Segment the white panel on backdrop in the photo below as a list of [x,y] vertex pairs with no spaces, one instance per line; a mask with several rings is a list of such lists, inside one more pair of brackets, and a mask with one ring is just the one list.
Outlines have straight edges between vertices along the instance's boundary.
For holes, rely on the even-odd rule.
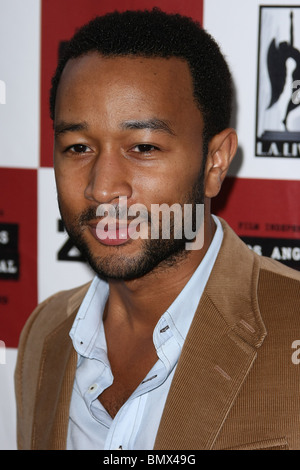
[[0,0],[0,79],[1,83],[0,98],[0,166],[27,168],[37,168],[39,160],[39,109],[40,45],[40,0]]
[[94,275],[91,269],[83,261],[74,261],[74,259],[80,255],[77,249],[69,244],[67,234],[61,229],[60,218],[57,201],[57,195],[53,169],[49,168],[40,168],[38,171],[38,298],[39,302],[56,292],[81,285],[92,279]]
[[5,363],[0,362],[0,418],[0,450],[16,450],[16,407],[15,402],[14,379],[14,373],[17,354],[17,350],[12,348],[7,348],[5,352]]
[[[235,125],[239,136],[240,149],[229,173],[231,175],[247,178],[255,178],[295,180],[300,179],[300,143],[298,156],[298,143],[294,148],[294,156],[291,145],[286,147],[286,156],[280,154],[280,149],[273,145],[270,151],[271,155],[267,156],[269,149],[257,156],[259,148],[256,141],[262,131],[262,118],[266,122],[266,111],[263,116],[261,110],[266,108],[271,92],[269,78],[265,76],[265,89],[260,88],[259,100],[257,108],[257,85],[263,81],[258,79],[259,56],[265,68],[260,67],[260,77],[267,74],[267,51],[259,48],[259,33],[261,33],[261,42],[264,35],[269,35],[271,41],[273,33],[277,43],[290,41],[290,10],[287,6],[299,6],[299,2],[292,0],[288,2],[284,0],[249,0],[245,1],[235,0],[205,0],[204,5],[204,26],[216,39],[226,57],[232,72],[236,89],[237,112]],[[278,11],[271,22],[270,10],[266,16],[266,7],[264,11],[265,18],[260,32],[259,29],[260,5],[282,7],[280,21],[278,15]],[[294,43],[300,51],[300,34],[298,9],[294,8]],[[291,59],[287,64],[287,86],[284,92],[292,94],[291,72],[295,65]],[[299,118],[294,120],[292,131],[300,131]],[[276,114],[273,110],[270,119],[276,119]],[[256,120],[258,116],[258,131],[256,135]],[[284,94],[279,98],[288,102]],[[268,126],[273,130],[274,125],[271,121]],[[260,46],[266,49],[266,45],[261,43]],[[286,89],[290,85],[290,92]]]

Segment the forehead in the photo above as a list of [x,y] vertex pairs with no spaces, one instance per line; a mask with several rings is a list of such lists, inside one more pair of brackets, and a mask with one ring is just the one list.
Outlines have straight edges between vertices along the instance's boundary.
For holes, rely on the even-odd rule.
[[201,115],[194,98],[192,78],[187,62],[178,58],[148,58],[136,56],[104,57],[97,53],[90,53],[81,57],[69,60],[62,74],[57,92],[56,105],[56,116],[63,114],[63,118],[80,108],[80,112],[86,111],[90,113],[101,106],[102,113],[110,114],[118,112],[134,113],[136,118],[140,114],[163,114],[175,117],[179,119],[201,119]]

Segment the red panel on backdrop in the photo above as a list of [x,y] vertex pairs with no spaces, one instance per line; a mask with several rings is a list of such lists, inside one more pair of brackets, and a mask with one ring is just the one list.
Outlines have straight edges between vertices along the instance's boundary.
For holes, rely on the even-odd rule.
[[57,61],[59,42],[70,39],[77,28],[87,22],[95,16],[104,14],[111,11],[117,10],[122,11],[130,9],[134,10],[139,9],[150,9],[156,6],[167,12],[174,13],[179,13],[189,16],[202,23],[203,5],[202,0],[186,0],[188,1],[177,0],[110,0],[110,2],[102,2],[98,0],[55,0],[42,0],[42,15],[41,74],[41,166],[46,167],[52,167],[52,150],[53,146],[52,123],[49,117],[49,108],[48,104],[51,79],[56,67]]
[[4,341],[7,347],[17,347],[20,332],[27,318],[37,304],[37,170],[1,168],[0,177],[0,286],[0,340]]
[[300,181],[271,180],[261,179],[231,178],[229,176],[224,182],[222,189],[219,195],[213,202],[213,210],[229,222],[234,231],[240,236],[251,236],[254,232],[258,237],[287,238],[300,239],[300,216],[299,205]]

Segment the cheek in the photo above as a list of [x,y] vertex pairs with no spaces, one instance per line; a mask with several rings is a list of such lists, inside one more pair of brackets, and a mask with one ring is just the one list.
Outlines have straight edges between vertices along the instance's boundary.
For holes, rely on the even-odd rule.
[[66,223],[72,223],[85,208],[84,202],[84,198],[82,193],[79,189],[79,184],[72,179],[66,177],[62,177],[62,175],[57,175],[56,178],[57,193],[59,206],[61,214],[63,218]]
[[60,198],[66,199],[72,202],[74,199],[78,200],[84,196],[85,184],[84,185],[85,177],[84,172],[76,171],[69,167],[57,166],[55,169],[55,177],[58,194]]
[[145,205],[149,208],[151,204],[163,202],[167,202],[166,197],[168,189],[171,185],[166,173],[162,170],[157,171],[153,171],[149,170],[143,174],[135,175],[132,181],[133,195],[132,200],[136,203],[141,203]]
[[133,186],[135,193],[135,202],[141,202],[149,208],[151,204],[160,204],[165,203],[171,206],[173,203],[180,203],[186,199],[195,184],[198,177],[197,170],[185,173],[182,169],[178,171],[169,168],[168,170],[162,171],[158,174],[149,173],[148,176],[140,177]]

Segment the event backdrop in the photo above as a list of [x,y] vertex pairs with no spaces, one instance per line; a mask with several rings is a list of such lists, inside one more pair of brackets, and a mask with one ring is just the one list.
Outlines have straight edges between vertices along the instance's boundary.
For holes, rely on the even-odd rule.
[[218,41],[234,75],[235,97],[233,123],[239,135],[239,149],[221,194],[213,204],[214,212],[225,218],[246,243],[259,254],[269,256],[296,269],[300,269],[300,129],[300,7],[295,1],[257,0],[135,0],[0,0],[0,449],[15,449],[15,406],[13,376],[20,332],[27,318],[38,302],[55,292],[82,284],[92,278],[92,273],[64,232],[57,207],[55,186],[52,165],[52,128],[48,110],[49,87],[61,44],[70,37],[79,26],[95,16],[112,10],[143,9],[157,6],[168,12],[178,12],[192,17],[200,22]]

